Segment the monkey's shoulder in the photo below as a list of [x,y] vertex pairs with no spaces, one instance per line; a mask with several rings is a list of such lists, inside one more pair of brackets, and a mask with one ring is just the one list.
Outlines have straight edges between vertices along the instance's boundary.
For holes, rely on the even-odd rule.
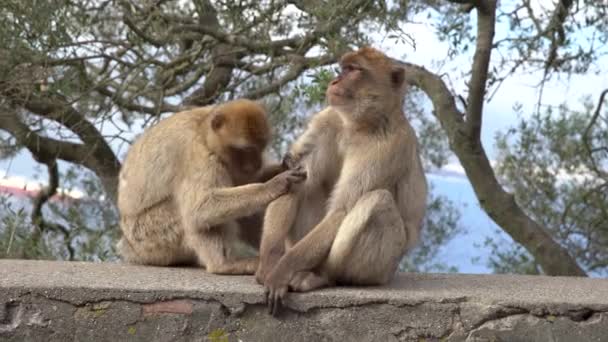
[[334,133],[342,129],[344,124],[342,119],[338,112],[330,107],[328,107],[312,116],[308,124],[308,129],[314,129],[319,132]]

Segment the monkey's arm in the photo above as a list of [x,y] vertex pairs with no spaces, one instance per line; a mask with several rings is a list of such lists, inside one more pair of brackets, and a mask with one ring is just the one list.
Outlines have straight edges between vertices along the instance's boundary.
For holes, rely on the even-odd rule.
[[267,208],[264,219],[264,227],[262,233],[262,239],[260,247],[260,262],[255,276],[258,283],[263,284],[267,275],[277,263],[283,255],[285,250],[285,242],[288,234],[294,223],[298,208],[299,202],[298,194],[288,193],[271,202]]
[[260,172],[260,173],[257,178],[258,183],[259,182],[265,182],[271,179],[275,176],[284,171],[287,169],[282,163],[275,163],[264,167]]
[[210,227],[253,214],[258,211],[262,210],[269,202],[281,194],[265,183],[260,183],[250,184],[234,187],[215,188],[204,190],[190,182],[187,182],[189,186],[185,186],[178,194],[178,202],[184,219],[191,220],[194,227]]
[[323,138],[319,128],[311,125],[304,133],[290,148],[284,157],[282,163],[285,167],[290,168],[295,168],[299,166],[304,158],[311,154],[314,150],[317,144],[319,144],[322,138]]
[[314,268],[322,262],[327,256],[333,243],[342,222],[347,212],[341,210],[328,213],[318,225],[313,228],[313,230],[291,248],[280,260],[276,267],[269,276],[268,281],[269,285],[275,282],[287,284],[296,272],[310,270]]
[[277,265],[269,275],[264,283],[267,304],[271,314],[276,315],[287,292],[289,283],[297,272],[305,270],[310,270],[321,263],[327,256],[338,232],[341,223],[345,216],[345,212],[341,211],[329,212],[325,217],[317,226],[282,257]]
[[327,116],[329,112],[325,110],[314,115],[307,128],[304,132],[291,146],[282,163],[291,168],[297,167],[304,158],[309,155],[319,146],[324,146],[331,141],[335,141],[336,135],[336,129],[335,124],[331,124],[327,122]]

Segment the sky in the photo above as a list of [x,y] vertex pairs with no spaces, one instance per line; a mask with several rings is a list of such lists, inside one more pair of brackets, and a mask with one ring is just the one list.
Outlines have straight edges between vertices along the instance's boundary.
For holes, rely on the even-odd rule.
[[[461,210],[464,231],[441,249],[437,258],[451,266],[457,266],[462,273],[487,273],[491,271],[481,262],[472,262],[478,256],[483,261],[491,251],[483,247],[484,240],[488,237],[503,239],[505,243],[512,243],[511,239],[499,230],[489,217],[481,210],[470,185],[463,172],[462,168],[456,159],[452,159],[443,169],[428,175],[428,181],[434,184],[436,193],[444,195],[454,201]],[[415,48],[408,44],[399,43],[376,34],[377,47],[393,57],[424,66],[429,70],[436,73],[449,72],[451,85],[458,93],[466,97],[465,79],[457,76],[470,68],[472,55],[461,56],[455,60],[448,61],[448,44],[438,41],[434,33],[434,28],[422,18],[415,19],[413,23],[404,25],[402,29],[415,39]],[[495,159],[494,137],[499,132],[503,132],[518,122],[518,118],[513,109],[515,102],[522,104],[523,113],[531,113],[535,110],[538,97],[537,85],[542,76],[540,73],[518,73],[506,80],[491,101],[485,104],[482,133],[482,142],[491,160]],[[543,103],[558,104],[565,100],[573,108],[581,107],[580,101],[586,94],[597,100],[602,90],[608,88],[608,78],[602,75],[586,75],[552,80],[545,86],[543,94]],[[0,161],[0,185],[11,185],[37,187],[36,182],[32,182],[36,175],[41,175],[44,181],[45,171],[34,162],[28,152],[23,151],[12,159]],[[533,3],[536,9],[551,5],[553,0],[540,0]],[[503,26],[498,26],[496,35],[500,36],[506,33]]]

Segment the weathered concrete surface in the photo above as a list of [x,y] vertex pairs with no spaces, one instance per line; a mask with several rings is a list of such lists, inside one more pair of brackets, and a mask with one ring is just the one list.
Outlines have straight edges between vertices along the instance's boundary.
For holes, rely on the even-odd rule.
[[263,301],[263,290],[252,277],[212,276],[199,269],[140,267],[117,264],[70,263],[35,261],[0,260],[0,341],[306,341],[608,341],[608,280],[556,277],[401,274],[390,286],[379,288],[335,288],[304,294],[292,294],[286,304],[290,307],[278,319],[267,315]]

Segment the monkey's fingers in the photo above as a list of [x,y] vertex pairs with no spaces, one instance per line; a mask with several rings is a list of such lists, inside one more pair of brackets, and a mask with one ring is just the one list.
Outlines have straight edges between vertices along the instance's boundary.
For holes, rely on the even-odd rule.
[[271,312],[272,316],[273,316],[277,317],[279,312],[280,306],[280,297],[278,296],[278,292],[275,292],[273,302],[273,306]]
[[307,173],[303,166],[299,166],[299,167],[293,170],[291,176],[293,176],[292,179],[296,181],[302,181],[306,180],[307,176]]
[[265,303],[268,304],[270,299],[270,292],[271,292],[269,288],[268,287],[264,287],[264,295]]
[[298,166],[295,158],[290,152],[287,152],[284,156],[282,162],[282,167],[286,169],[292,169]]
[[270,290],[270,288],[267,293],[267,298],[266,300],[268,312],[269,314],[273,315],[274,311],[274,290]]
[[281,288],[276,290],[275,291],[273,302],[273,305],[271,314],[276,317],[279,315],[279,311],[283,306],[283,299],[286,293],[285,288]]

